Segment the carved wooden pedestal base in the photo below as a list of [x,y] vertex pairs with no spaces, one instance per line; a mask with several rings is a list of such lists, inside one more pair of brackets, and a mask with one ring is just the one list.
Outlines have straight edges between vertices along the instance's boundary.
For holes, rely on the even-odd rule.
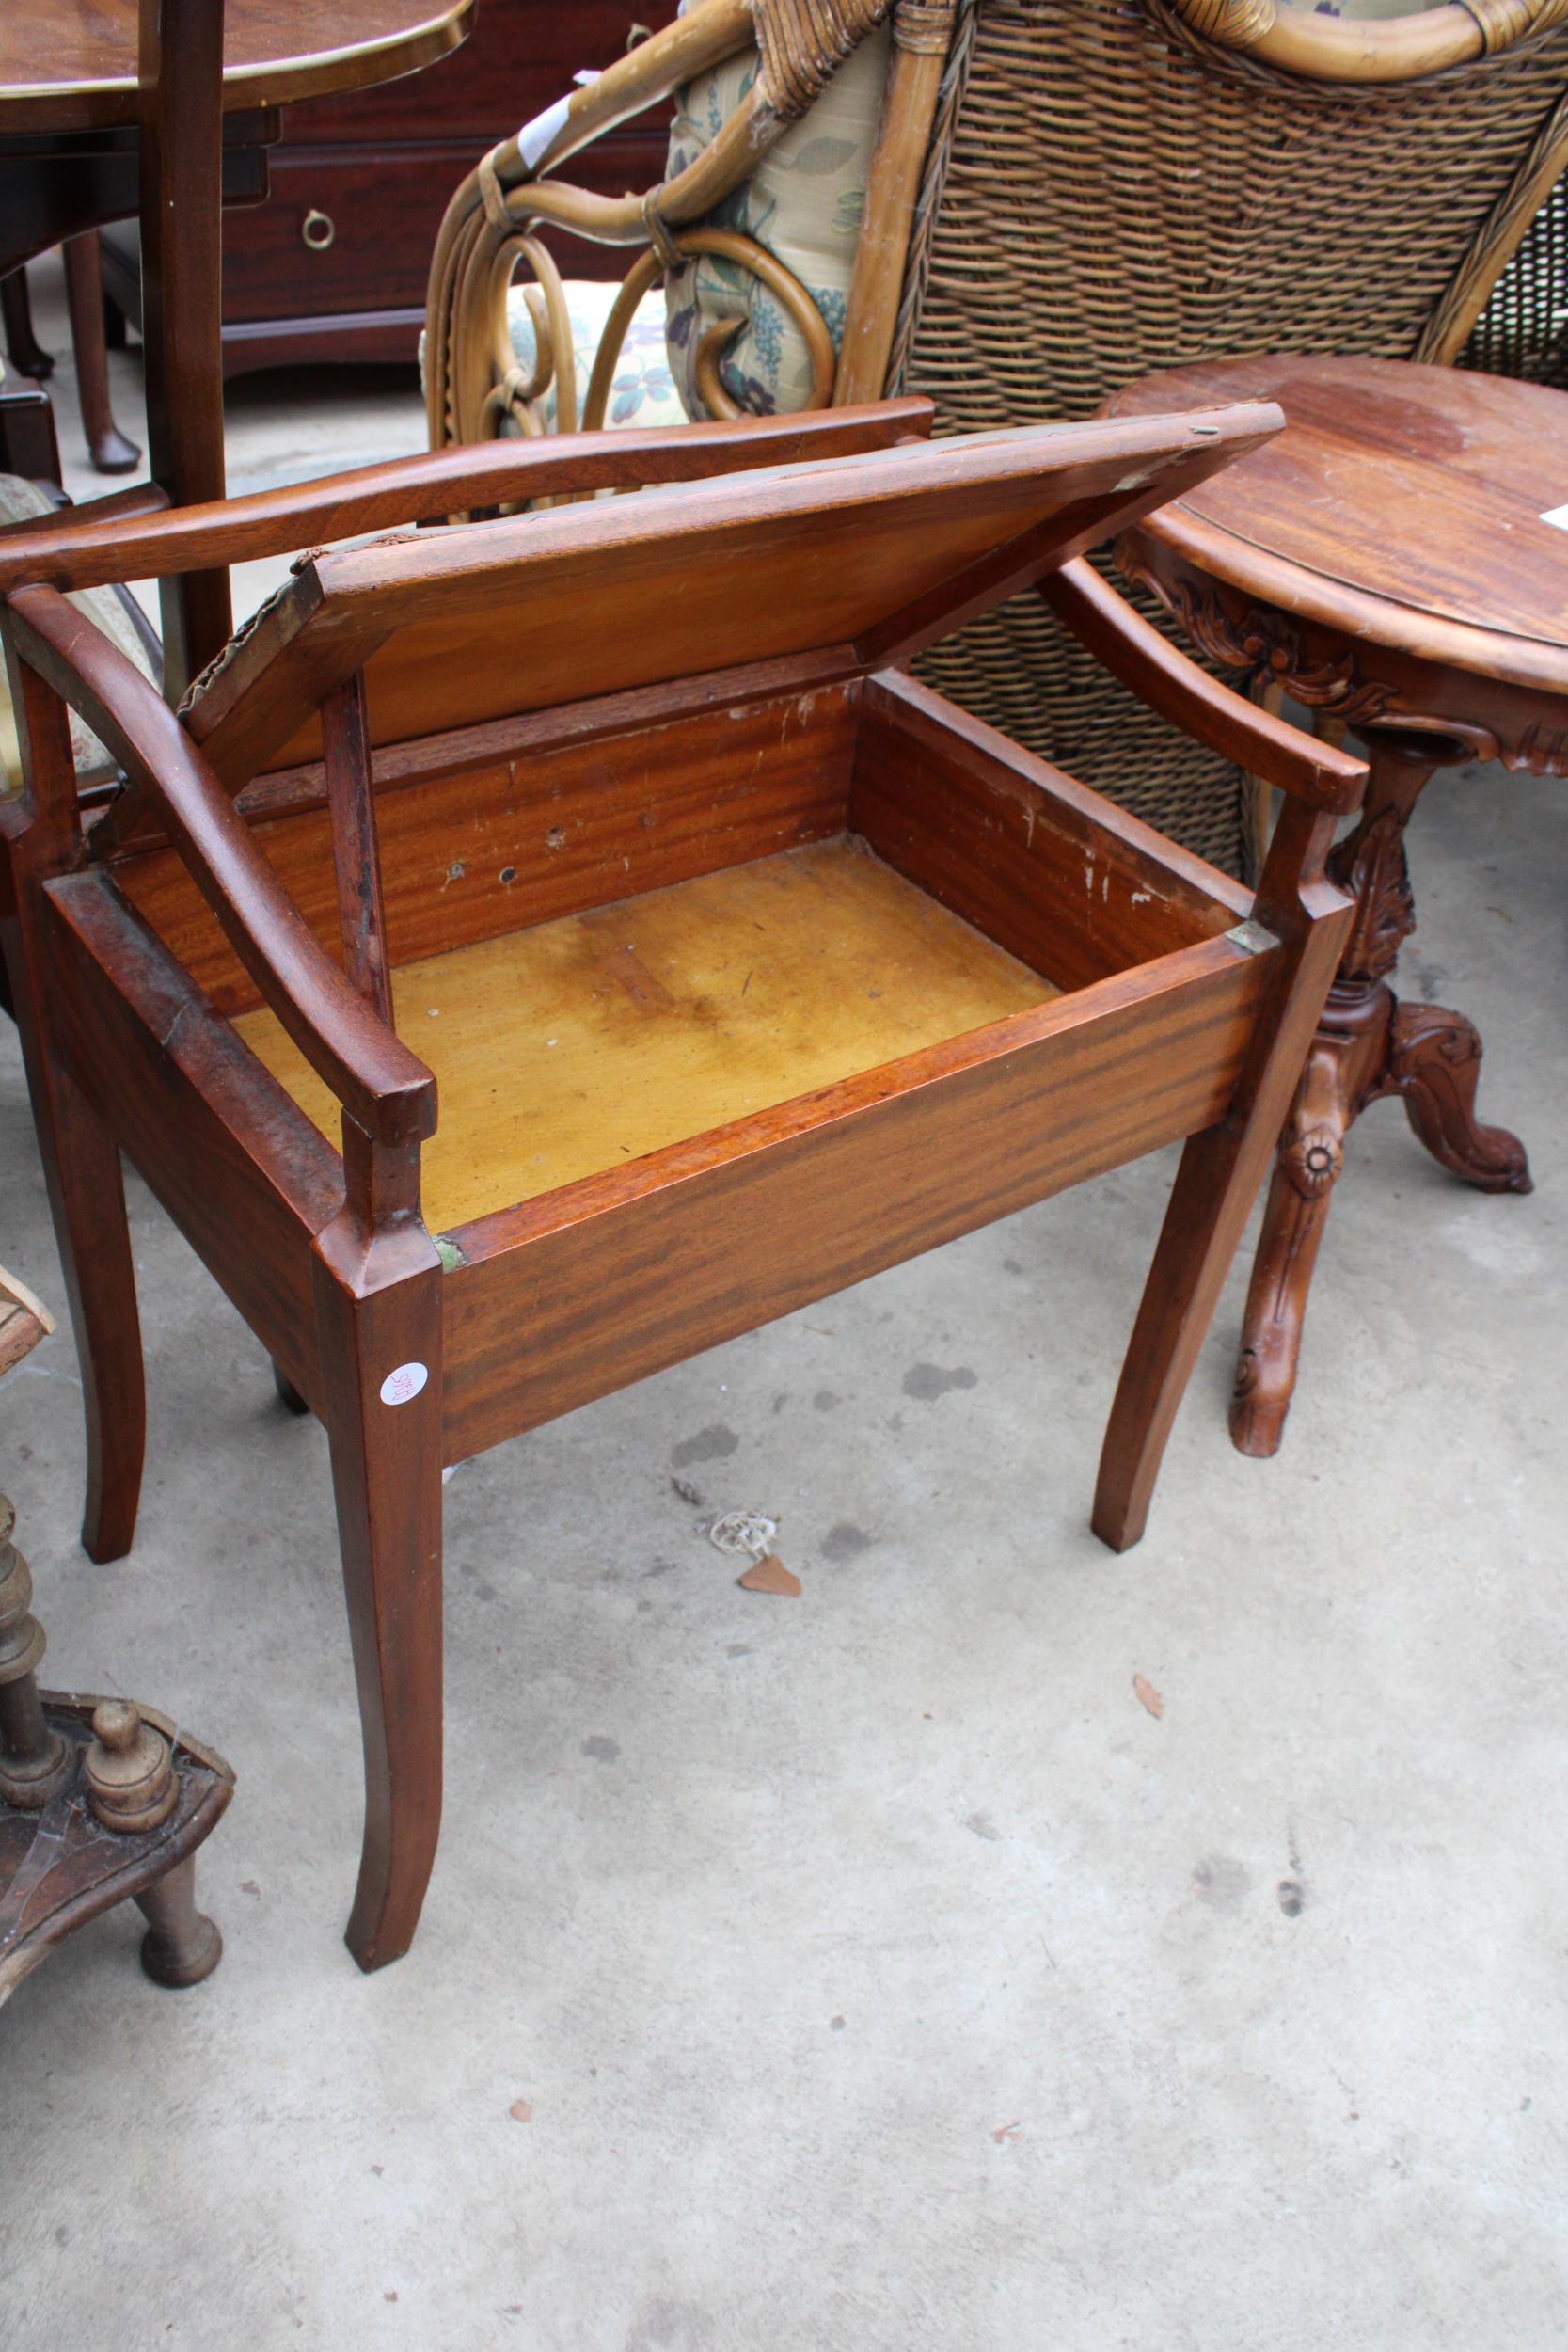
[[126,1899],[135,1899],[149,1923],[141,1947],[142,1967],[154,1982],[172,1989],[194,1985],[212,1973],[222,1955],[222,1934],[195,1902],[196,1851],[215,1827],[232,1794],[233,1775],[222,1757],[179,1732],[167,1719],[149,1709],[128,1710],[164,1744],[173,1803],[163,1818],[145,1829],[114,1827],[96,1810],[90,1765],[95,1715],[113,1703],[71,1693],[38,1692],[42,1722],[66,1758],[63,1782],[42,1805],[0,1803],[0,2003],[66,1935]]
[[1415,1134],[1443,1166],[1483,1191],[1525,1193],[1532,1189],[1524,1147],[1507,1131],[1479,1124],[1474,1109],[1482,1047],[1475,1026],[1463,1015],[1430,1005],[1402,1006],[1387,984],[1402,942],[1416,927],[1404,851],[1404,829],[1421,789],[1438,764],[1409,737],[1373,738],[1373,772],[1364,817],[1330,860],[1330,874],[1357,899],[1356,918],[1281,1140],[1249,1291],[1230,1416],[1232,1440],[1247,1455],[1267,1456],[1277,1451],[1293,1390],[1306,1305],[1334,1186],[1341,1171],[1343,1139],[1360,1112],[1382,1096],[1400,1095]]
[[[234,1776],[220,1756],[182,1736],[167,1719],[125,1701],[40,1691],[35,1677],[46,1638],[31,1610],[32,1583],[26,1562],[12,1541],[13,1507],[0,1495],[0,2003],[66,1934],[128,1897],[136,1900],[150,1925],[140,1951],[146,1974],[168,1988],[195,1984],[212,1973],[222,1954],[222,1935],[195,1905],[195,1855],[230,1801]],[[44,1328],[40,1309],[19,1342],[14,1311],[0,1332],[0,1365]],[[0,1306],[18,1297],[0,1274]]]

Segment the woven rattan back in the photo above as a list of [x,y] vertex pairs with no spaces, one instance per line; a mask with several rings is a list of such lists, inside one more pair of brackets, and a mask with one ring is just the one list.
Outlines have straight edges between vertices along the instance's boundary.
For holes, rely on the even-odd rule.
[[1534,218],[1517,252],[1501,276],[1465,348],[1460,363],[1488,372],[1568,389],[1568,180],[1559,182]]
[[[962,21],[927,174],[890,385],[934,395],[942,431],[1090,414],[1120,384],[1153,368],[1273,348],[1429,358],[1456,315],[1450,290],[1484,281],[1504,201],[1562,127],[1568,24],[1479,61],[1416,81],[1381,85],[1307,82],[1209,44],[1164,0],[978,0]],[[1112,690],[1033,599],[1020,599],[927,658],[927,672],[944,691],[1227,867],[1243,862],[1244,809],[1238,780],[1195,767],[1191,752]],[[1561,237],[1558,212],[1528,240],[1466,356],[1506,373],[1548,374],[1556,329],[1546,276]]]

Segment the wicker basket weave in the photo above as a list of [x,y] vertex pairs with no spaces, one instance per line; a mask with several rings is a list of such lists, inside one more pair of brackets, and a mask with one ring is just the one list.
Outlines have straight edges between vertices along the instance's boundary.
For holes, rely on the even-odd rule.
[[[1414,357],[1433,311],[1568,84],[1568,26],[1463,69],[1398,86],[1312,85],[1208,46],[1158,0],[979,0],[960,24],[919,215],[891,389],[931,393],[944,432],[1089,414],[1124,382],[1153,368],[1268,349]],[[1037,598],[1024,596],[925,658],[932,683],[1225,867],[1243,871],[1249,855],[1243,781],[1141,711],[1059,631]],[[1568,222],[1560,189],[1505,276],[1465,358],[1498,372],[1549,376],[1563,365],[1560,310]]]
[[1568,181],[1560,182],[1538,215],[1513,262],[1507,266],[1463,355],[1460,364],[1568,389]]

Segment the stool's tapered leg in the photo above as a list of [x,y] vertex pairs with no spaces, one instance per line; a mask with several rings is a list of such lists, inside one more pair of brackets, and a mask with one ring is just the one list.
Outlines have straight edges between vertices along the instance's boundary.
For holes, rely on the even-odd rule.
[[14,707],[29,762],[31,815],[10,834],[11,903],[0,905],[0,925],[31,1097],[35,1125],[70,1301],[84,1392],[87,1457],[87,1497],[82,1542],[94,1561],[109,1561],[128,1551],[134,1534],[145,1444],[145,1392],[135,1274],[119,1150],[114,1135],[74,1082],[54,1040],[50,977],[39,941],[43,882],[76,861],[80,845],[80,820],[67,711],[35,671],[21,662],[13,666]]
[[87,1487],[81,1541],[89,1557],[103,1564],[124,1556],[133,1543],[145,1455],[145,1381],[134,1263],[119,1157],[115,1138],[61,1070],[52,1076],[48,1143],[39,1121],[58,1241],[71,1305],[87,1422]]
[[1091,1525],[1101,1540],[1119,1552],[1140,1539],[1166,1440],[1283,1120],[1350,920],[1351,909],[1321,878],[1334,822],[1298,803],[1287,803],[1276,828],[1258,896],[1259,917],[1281,941],[1271,1000],[1264,1006],[1228,1117],[1190,1139],[1184,1151],[1117,1389],[1102,1452]]
[[130,1551],[135,1531],[145,1452],[145,1385],[135,1274],[119,1150],[114,1137],[58,1064],[47,1068],[30,1049],[27,1053],[36,1127],[71,1312],[83,1393],[87,1444],[87,1495],[82,1532],[83,1547],[96,1563],[111,1562]]
[[315,1280],[325,1404],[360,1710],[366,1778],[366,1820],[359,1877],[346,1940],[360,1967],[370,1971],[402,1956],[413,1939],[434,1860],[440,1824],[442,1767],[441,1436],[442,1432],[440,1260],[420,1224],[370,1231],[348,1206],[317,1239]]
[[279,1401],[290,1413],[297,1417],[303,1417],[310,1411],[308,1401],[293,1385],[276,1360],[272,1366],[275,1389]]

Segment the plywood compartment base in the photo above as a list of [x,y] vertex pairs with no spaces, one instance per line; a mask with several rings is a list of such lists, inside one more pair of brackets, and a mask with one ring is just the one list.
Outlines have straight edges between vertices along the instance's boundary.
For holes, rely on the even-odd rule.
[[[854,835],[690,880],[409,964],[394,974],[398,1032],[436,1073],[439,1091],[438,1131],[423,1150],[423,1208],[433,1231],[450,1229],[1043,1003],[1057,993],[1051,983],[886,866]],[[239,1018],[237,1031],[329,1139],[338,1142],[338,1106],[268,1011]]]

